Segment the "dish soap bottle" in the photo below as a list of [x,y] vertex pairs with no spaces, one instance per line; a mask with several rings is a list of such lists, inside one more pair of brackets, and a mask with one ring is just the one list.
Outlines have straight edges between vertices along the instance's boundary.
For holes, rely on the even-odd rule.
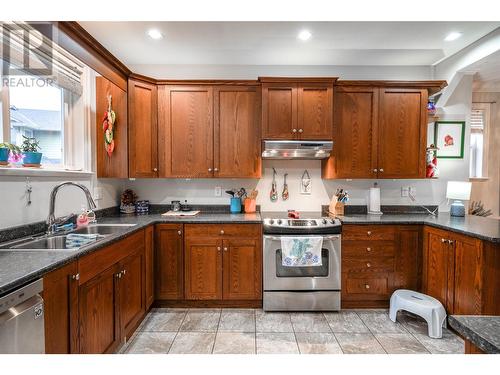
[[89,219],[87,211],[84,206],[82,206],[81,211],[82,212],[78,215],[76,223],[78,228],[87,226],[89,223]]

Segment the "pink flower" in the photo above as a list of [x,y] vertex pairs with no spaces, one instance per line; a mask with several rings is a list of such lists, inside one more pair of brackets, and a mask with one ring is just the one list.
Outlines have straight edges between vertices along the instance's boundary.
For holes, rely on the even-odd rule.
[[23,160],[23,154],[13,154],[11,151],[9,154],[9,162],[13,163],[17,163]]

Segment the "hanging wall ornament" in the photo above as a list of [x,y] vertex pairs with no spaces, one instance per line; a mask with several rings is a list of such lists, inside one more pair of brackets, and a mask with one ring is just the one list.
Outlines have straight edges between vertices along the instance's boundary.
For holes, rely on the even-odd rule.
[[311,179],[309,174],[307,170],[305,170],[302,176],[300,184],[300,194],[310,195],[311,193]]
[[282,195],[282,200],[284,201],[288,200],[289,196],[289,192],[288,188],[287,179],[288,173],[285,173],[284,175],[284,179]]
[[276,175],[277,173],[275,169],[273,167],[273,176],[272,185],[270,193],[270,198],[271,202],[276,202],[278,199],[278,194],[276,180]]
[[105,142],[104,143],[105,149],[109,157],[111,157],[115,147],[114,137],[116,116],[115,112],[112,109],[112,95],[107,95],[108,103],[108,107],[103,117],[102,123],[104,134],[104,138]]

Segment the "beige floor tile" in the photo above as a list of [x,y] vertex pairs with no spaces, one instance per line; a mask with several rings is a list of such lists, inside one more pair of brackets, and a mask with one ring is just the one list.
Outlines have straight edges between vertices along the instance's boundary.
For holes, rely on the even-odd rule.
[[291,320],[293,328],[295,332],[331,332],[330,326],[322,313],[305,312],[307,313],[291,313]]
[[293,332],[293,328],[291,323],[290,314],[285,312],[265,312],[261,310],[256,310],[256,332]]
[[340,346],[337,341],[333,333],[295,333],[296,337],[299,348],[301,354],[341,354],[343,353]]
[[174,339],[176,335],[176,332],[139,332],[123,351],[123,353],[130,354],[166,354],[169,350]]
[[218,327],[219,322],[221,313],[220,309],[190,309],[187,313],[181,326],[180,331],[207,332],[216,332]]
[[185,316],[187,312],[183,311],[168,311],[165,310],[161,311],[156,311],[149,314],[148,315],[144,322],[139,328],[140,331],[168,331],[173,332],[178,331]]
[[366,326],[363,322],[359,317],[356,312],[352,311],[341,311],[339,312],[323,313],[332,331],[335,333],[351,332],[352,333],[368,333],[370,332]]
[[256,333],[256,340],[257,354],[299,354],[299,352],[294,333]]
[[382,311],[375,311],[359,312],[358,310],[358,315],[364,323],[372,333],[408,333],[405,329],[401,324],[397,322],[395,323],[390,320],[388,312]]
[[255,333],[251,332],[220,332],[220,330],[217,334],[213,351],[214,354],[255,354],[256,350],[256,344]]
[[255,310],[240,310],[232,309],[228,310],[224,309],[222,311],[218,329],[219,332],[255,332]]
[[213,349],[216,333],[197,332],[179,332],[175,338],[168,354],[211,354]]
[[420,333],[413,334],[417,340],[421,342],[425,346],[427,350],[434,354],[464,354],[464,343],[462,339],[454,334],[447,330],[443,330],[443,337],[440,339],[436,339],[430,338],[427,334],[418,334]]
[[384,354],[386,353],[380,344],[371,333],[336,333],[335,336],[345,354]]
[[388,354],[429,354],[429,352],[413,335],[409,334],[375,334],[376,338]]

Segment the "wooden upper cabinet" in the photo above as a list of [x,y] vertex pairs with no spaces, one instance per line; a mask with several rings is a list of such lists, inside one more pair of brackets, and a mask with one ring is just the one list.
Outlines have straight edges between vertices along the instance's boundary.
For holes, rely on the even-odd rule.
[[183,241],[183,224],[157,224],[155,227],[155,297],[159,300],[182,300],[184,297],[184,264]]
[[333,109],[333,84],[305,84],[301,83],[298,87],[297,95],[298,105],[298,109],[297,134],[300,139],[321,140],[330,139],[332,135]]
[[160,169],[160,177],[213,177],[213,139],[214,135],[213,118],[213,88],[209,86],[180,85],[176,86],[165,85],[160,87],[159,96],[159,143]]
[[323,161],[323,178],[371,178],[377,176],[377,142],[378,100],[379,89],[371,87],[337,87],[335,93],[335,102],[334,139],[333,153],[331,157]]
[[[96,144],[97,178],[128,178],[128,142],[127,138],[128,132],[127,103],[127,92],[121,89],[110,81],[103,77],[96,77]],[[105,136],[103,128],[103,118],[108,108],[108,96],[111,96],[112,104],[112,108],[117,116],[113,127],[114,147],[114,152],[109,157],[105,149]]]
[[378,172],[379,178],[425,178],[425,157],[427,137],[427,112],[426,107],[428,95],[427,90],[386,88],[380,90],[379,124],[378,139]]
[[223,299],[228,300],[257,300],[262,298],[262,257],[261,242],[260,238],[255,239],[251,238],[242,238],[238,239],[223,239]]
[[289,83],[264,83],[262,86],[262,137],[266,139],[288,139],[295,138],[297,133],[297,84]]
[[214,177],[257,178],[261,176],[260,130],[261,108],[261,91],[259,86],[221,86],[214,88],[214,122],[215,126],[214,139]]
[[150,178],[158,176],[157,131],[157,89],[155,84],[145,82],[133,79],[129,79],[128,92],[129,124],[129,177]]

